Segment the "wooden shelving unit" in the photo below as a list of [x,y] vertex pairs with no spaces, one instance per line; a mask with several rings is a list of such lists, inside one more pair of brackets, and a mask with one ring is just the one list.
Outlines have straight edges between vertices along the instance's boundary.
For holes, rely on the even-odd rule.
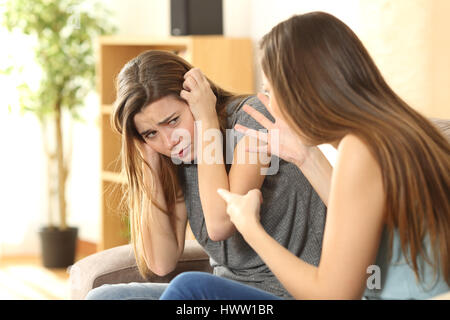
[[[97,65],[97,83],[100,99],[101,117],[100,121],[101,163],[101,235],[97,250],[102,250],[121,245],[126,244],[128,240],[124,236],[127,228],[119,205],[122,197],[120,185],[126,183],[126,179],[120,175],[120,161],[119,157],[121,141],[120,137],[111,130],[110,121],[112,106],[115,99],[115,79],[124,64],[142,52],[149,50],[167,50],[177,53],[196,67],[199,67],[206,76],[225,89],[238,93],[255,93],[254,83],[252,43],[248,38],[230,38],[219,36],[194,36],[172,37],[157,39],[108,36],[99,38],[99,55]],[[187,238],[192,237],[192,233],[188,229]]]

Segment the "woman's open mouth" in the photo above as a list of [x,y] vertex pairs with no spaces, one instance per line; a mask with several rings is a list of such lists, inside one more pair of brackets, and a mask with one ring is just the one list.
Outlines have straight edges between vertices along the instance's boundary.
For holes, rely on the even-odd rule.
[[178,153],[178,157],[181,159],[185,156],[187,155],[190,145],[187,146]]

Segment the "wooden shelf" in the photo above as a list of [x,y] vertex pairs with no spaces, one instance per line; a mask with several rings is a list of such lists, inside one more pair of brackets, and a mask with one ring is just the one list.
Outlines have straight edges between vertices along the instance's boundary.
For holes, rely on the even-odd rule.
[[[200,68],[207,77],[226,90],[239,94],[250,94],[255,92],[254,83],[252,41],[247,38],[231,38],[220,36],[186,36],[161,38],[104,36],[99,38],[99,54],[97,62],[97,88],[100,98],[100,102],[101,172],[101,238],[97,250],[103,250],[129,242],[124,236],[127,227],[123,219],[124,211],[122,200],[122,188],[127,181],[125,177],[120,174],[120,162],[121,138],[111,127],[110,122],[115,96],[115,80],[118,73],[127,62],[141,53],[148,50],[168,50],[180,55],[194,66]],[[186,239],[194,239],[188,224]]]
[[107,115],[111,115],[113,110],[113,106],[111,105],[106,104],[101,106],[101,113]]

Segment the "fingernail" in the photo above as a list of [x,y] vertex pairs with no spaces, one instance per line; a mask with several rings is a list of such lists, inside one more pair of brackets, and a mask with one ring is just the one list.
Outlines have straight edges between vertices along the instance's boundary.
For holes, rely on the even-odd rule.
[[224,196],[223,189],[219,189],[221,188],[217,189],[217,193],[222,197]]

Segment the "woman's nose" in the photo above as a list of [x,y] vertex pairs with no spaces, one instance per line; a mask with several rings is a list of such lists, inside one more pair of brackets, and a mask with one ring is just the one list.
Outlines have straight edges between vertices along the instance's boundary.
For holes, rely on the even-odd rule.
[[169,150],[170,150],[176,145],[177,145],[180,140],[180,137],[176,135],[172,134],[172,131],[167,131],[163,133],[164,141],[164,143]]

